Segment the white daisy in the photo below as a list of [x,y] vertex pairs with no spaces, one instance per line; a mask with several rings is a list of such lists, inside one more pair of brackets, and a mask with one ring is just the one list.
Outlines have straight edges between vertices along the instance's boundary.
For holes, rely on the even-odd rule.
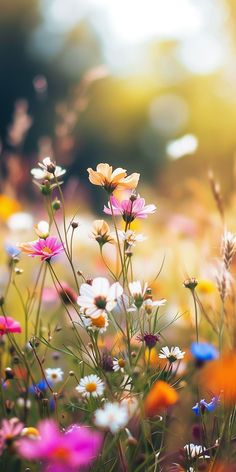
[[97,375],[92,374],[87,376],[86,376],[81,379],[76,389],[78,393],[82,394],[83,397],[85,397],[89,398],[90,396],[95,397],[102,396],[105,389],[105,386],[103,382]]
[[63,380],[63,377],[64,373],[61,368],[49,368],[45,369],[45,374],[46,378],[49,383],[55,384]]
[[124,373],[125,361],[123,358],[114,358],[113,361],[113,369],[115,372],[122,371],[120,372]]
[[166,299],[162,299],[154,301],[150,298],[146,298],[148,299],[145,299],[142,305],[142,306],[147,313],[150,314],[152,313],[153,309],[161,306],[165,305],[166,301],[167,301]]
[[[44,158],[41,164],[40,161],[38,164],[40,168],[35,168],[31,169],[31,173],[35,179],[40,180],[45,179],[49,180],[54,179],[54,177],[58,178],[65,174],[66,170],[61,167],[54,164],[49,157]],[[49,171],[50,167],[53,168],[52,166],[54,166],[54,171]]]
[[110,286],[109,282],[106,278],[98,277],[93,280],[91,285],[86,283],[81,285],[80,291],[80,295],[77,300],[77,302],[81,308],[85,310],[86,314],[93,318],[97,318],[105,311],[103,310],[110,311],[115,307],[118,298],[123,294],[123,289],[118,282],[115,283]]
[[181,351],[179,347],[173,347],[173,346],[169,349],[170,348],[166,346],[160,349],[159,358],[166,359],[167,359],[172,363],[176,361],[177,360],[183,359],[184,357],[185,352]]
[[104,311],[100,316],[96,318],[92,318],[89,316],[84,316],[82,313],[81,318],[81,320],[85,328],[90,329],[93,331],[100,331],[98,332],[102,334],[102,333],[106,332],[109,323],[108,321],[108,317],[106,313]]
[[202,445],[196,445],[192,443],[191,443],[184,446],[184,450],[185,450],[189,459],[192,459],[196,457],[201,458],[199,457],[210,458],[210,456],[209,455],[205,455],[204,452],[206,449],[207,448],[200,446]]
[[128,411],[126,407],[116,402],[112,403],[109,402],[105,404],[103,409],[96,410],[95,415],[95,420],[94,418],[95,425],[101,428],[110,430],[114,434],[115,434],[125,427],[128,422],[129,418]]

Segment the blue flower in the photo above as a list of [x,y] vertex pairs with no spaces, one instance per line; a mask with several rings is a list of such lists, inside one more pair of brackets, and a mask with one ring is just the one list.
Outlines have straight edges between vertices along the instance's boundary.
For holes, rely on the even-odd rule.
[[201,343],[193,342],[191,346],[191,351],[192,355],[196,358],[197,361],[208,361],[216,359],[219,357],[219,353],[216,348],[212,345],[208,343],[204,342],[199,342]]
[[44,378],[36,384],[31,385],[29,388],[29,392],[35,394],[39,393],[41,390],[41,392],[45,391],[48,387],[48,385]]
[[213,397],[209,403],[206,402],[205,399],[200,400],[200,402],[195,405],[192,409],[194,413],[198,416],[200,415],[200,412],[204,413],[206,409],[209,412],[211,412],[215,410],[219,402],[219,397]]
[[6,243],[5,245],[5,249],[7,253],[10,257],[14,257],[18,256],[21,252],[20,249],[15,246],[11,244]]

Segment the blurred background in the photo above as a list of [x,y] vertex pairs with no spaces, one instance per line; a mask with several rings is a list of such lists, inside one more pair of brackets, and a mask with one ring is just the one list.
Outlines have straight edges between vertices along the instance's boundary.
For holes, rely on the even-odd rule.
[[[43,157],[50,156],[67,169],[63,188],[67,205],[68,222],[75,213],[79,223],[78,233],[75,238],[76,269],[82,269],[87,276],[106,274],[106,268],[99,255],[96,243],[88,238],[95,215],[103,216],[102,210],[106,197],[102,190],[89,184],[86,169],[102,162],[126,168],[130,172],[141,172],[139,191],[148,203],[156,203],[159,211],[146,221],[135,223],[134,229],[149,236],[149,243],[135,248],[136,256],[134,264],[135,278],[150,281],[157,297],[168,299],[168,312],[171,316],[177,312],[185,313],[189,306],[189,297],[182,285],[183,280],[190,275],[199,278],[204,296],[214,296],[215,259],[220,255],[222,220],[217,213],[208,178],[208,172],[211,168],[221,184],[229,230],[235,231],[236,195],[235,191],[236,165],[236,1],[231,0],[0,0],[0,203],[1,245],[35,239],[33,224],[48,217],[39,190],[32,181],[30,170]],[[0,252],[0,288],[6,284],[6,254]],[[31,270],[35,262],[23,259],[26,283],[32,283]],[[114,254],[109,247],[105,249],[107,260],[114,262]],[[165,262],[160,281],[154,280],[165,257]],[[63,279],[67,277],[63,266],[59,269]]]
[[37,197],[29,176],[29,169],[42,157],[49,155],[68,168],[67,179],[73,178],[74,189],[79,181],[81,190],[87,183],[87,167],[106,161],[114,165],[127,167],[129,171],[139,171],[148,183],[159,187],[158,194],[183,198],[185,179],[190,178],[187,184],[188,190],[192,178],[204,179],[210,166],[218,173],[223,173],[226,192],[232,190],[234,183],[234,158],[236,146],[235,124],[236,120],[236,5],[234,0],[101,0],[0,0],[0,59],[1,63],[0,90],[1,192],[19,200]]

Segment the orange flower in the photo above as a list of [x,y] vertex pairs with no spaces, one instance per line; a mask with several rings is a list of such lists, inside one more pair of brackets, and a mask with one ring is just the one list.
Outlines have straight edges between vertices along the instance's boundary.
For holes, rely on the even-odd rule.
[[113,236],[110,231],[109,225],[103,220],[94,220],[92,229],[91,238],[96,240],[99,244],[101,246],[102,246],[106,243],[115,244],[116,242],[115,238]]
[[179,397],[178,394],[174,388],[164,381],[159,380],[155,382],[145,399],[144,404],[144,410],[146,416],[154,416],[160,412],[160,411],[173,405],[177,402]]
[[113,167],[106,163],[101,163],[97,165],[96,171],[90,168],[87,169],[89,174],[89,179],[92,184],[96,185],[101,186],[110,194],[112,194],[114,190],[119,189],[130,189],[132,190],[136,188],[138,184],[140,174],[134,173],[127,177],[127,171],[122,168],[118,168],[113,171]]
[[201,373],[200,379],[201,381],[202,387],[206,389],[215,395],[220,395],[224,397],[224,402],[228,405],[234,404],[236,400],[236,352],[232,352],[225,355],[221,358],[210,362],[206,364]]

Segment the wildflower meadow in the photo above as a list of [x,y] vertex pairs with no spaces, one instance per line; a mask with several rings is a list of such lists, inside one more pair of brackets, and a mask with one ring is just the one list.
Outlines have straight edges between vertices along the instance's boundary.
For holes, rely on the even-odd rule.
[[[186,471],[231,472],[236,470],[236,326],[235,322],[234,257],[236,249],[236,235],[228,230],[220,187],[211,173],[209,177],[213,203],[218,211],[218,233],[213,227],[209,232],[214,254],[212,271],[203,272],[202,249],[196,240],[196,273],[186,273],[181,283],[172,278],[177,259],[169,266],[164,254],[155,261],[155,247],[163,244],[171,229],[166,227],[160,239],[154,223],[147,239],[144,226],[161,212],[159,203],[144,199],[141,175],[136,171],[130,174],[122,167],[114,168],[107,163],[99,163],[95,169],[88,168],[87,185],[101,193],[104,201],[99,217],[90,223],[85,237],[80,233],[83,226],[78,210],[73,217],[68,216],[67,201],[63,189],[66,170],[49,157],[44,157],[30,172],[40,197],[43,219],[37,221],[33,229],[27,229],[27,219],[22,212],[20,222],[24,230],[17,233],[18,221],[13,222],[12,233],[28,235],[26,240],[7,239],[2,244],[4,276],[1,281],[0,313],[0,400],[1,414],[0,437],[0,471],[14,471],[75,472],[79,471],[166,472]],[[139,232],[141,220],[143,233]]]

